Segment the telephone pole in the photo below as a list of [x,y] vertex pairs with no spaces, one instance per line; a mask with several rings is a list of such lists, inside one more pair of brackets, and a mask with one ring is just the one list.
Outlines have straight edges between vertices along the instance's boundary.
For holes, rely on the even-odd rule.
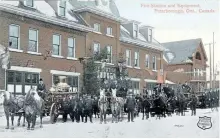
[[214,55],[215,51],[214,46],[215,42],[214,44],[214,31],[213,33],[213,78],[212,89],[216,88],[215,87],[215,65],[214,61],[215,61]]
[[212,81],[212,70],[213,72],[212,67],[212,54],[210,53],[212,53],[211,49],[211,45],[215,43],[207,43],[209,44],[204,44],[204,46],[207,45],[209,45],[209,58],[210,62],[209,60],[210,73],[210,77],[209,75],[210,79],[210,89],[212,89],[212,84],[213,86]]

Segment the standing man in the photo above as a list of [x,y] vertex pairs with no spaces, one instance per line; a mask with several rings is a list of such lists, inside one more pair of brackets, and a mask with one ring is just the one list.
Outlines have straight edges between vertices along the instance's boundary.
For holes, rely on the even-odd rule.
[[37,91],[39,96],[44,100],[46,95],[46,87],[44,83],[42,78],[40,78],[39,84],[37,86]]
[[132,94],[133,93],[130,93],[128,98],[127,99],[126,103],[127,107],[128,115],[128,122],[130,122],[130,119],[133,123],[134,121],[133,122],[134,116],[134,112],[135,106],[136,104],[135,99]]
[[196,111],[197,99],[195,95],[192,96],[191,106],[192,114],[191,113],[192,117],[194,115],[196,115]]
[[87,123],[87,117],[91,118],[90,119],[91,124],[92,123],[92,119],[93,109],[92,105],[93,107],[93,102],[91,98],[92,97],[88,95],[86,100],[85,101],[85,123]]

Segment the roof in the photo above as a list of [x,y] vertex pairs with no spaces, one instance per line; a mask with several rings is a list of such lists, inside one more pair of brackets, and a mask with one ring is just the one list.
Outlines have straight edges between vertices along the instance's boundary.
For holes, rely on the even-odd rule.
[[124,40],[124,42],[129,42],[127,43],[131,42],[130,43],[132,42],[139,46],[141,46],[155,49],[160,50],[162,50],[163,52],[164,48],[158,41],[157,41],[153,38],[152,42],[148,42],[144,36],[139,32],[138,37],[137,39],[132,37],[130,34],[130,33],[126,28],[121,25],[120,28],[120,39],[121,41]]
[[[164,51],[164,55],[167,51],[173,52],[175,55],[174,59],[168,63],[171,64],[178,64],[188,62],[189,62],[193,59],[191,59],[193,54],[196,50],[197,48],[200,44],[202,40],[199,38],[196,39],[184,40],[179,41],[171,42],[162,43],[161,45],[162,45],[169,50]],[[167,60],[171,58],[170,57],[166,55],[165,56],[165,57]]]
[[106,1],[105,3],[101,2],[103,1],[95,2],[99,0],[69,0],[72,5],[76,8],[85,7],[85,6],[98,9],[112,14],[118,17],[120,17],[120,15],[117,7],[114,1],[115,0]]
[[34,8],[25,6],[22,0],[15,1],[1,0],[0,3],[0,10],[11,13],[28,17],[29,18],[41,20],[45,22],[49,22],[58,25],[65,26],[69,28],[73,28],[77,30],[88,31],[92,31],[92,29],[88,28],[88,26],[81,17],[72,11],[72,5],[67,2],[67,10],[66,17],[61,17],[57,16],[57,10],[58,0],[51,1],[47,2],[43,0],[41,1],[34,1]]

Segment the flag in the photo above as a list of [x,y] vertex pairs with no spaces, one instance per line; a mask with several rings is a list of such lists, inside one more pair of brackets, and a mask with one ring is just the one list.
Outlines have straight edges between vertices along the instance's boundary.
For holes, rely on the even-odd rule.
[[159,70],[161,71],[158,71],[157,76],[157,82],[162,84],[165,83],[166,79],[166,72],[163,71],[163,70]]

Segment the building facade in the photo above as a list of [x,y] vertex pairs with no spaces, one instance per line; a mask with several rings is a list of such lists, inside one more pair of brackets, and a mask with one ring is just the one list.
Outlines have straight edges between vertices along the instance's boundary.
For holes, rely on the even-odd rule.
[[164,69],[167,73],[166,78],[171,81],[175,83],[183,83],[187,82],[192,88],[194,92],[203,92],[206,87],[207,86],[206,81],[207,56],[201,39],[194,39],[190,40],[185,40],[173,42],[164,43],[162,44],[167,50],[163,52],[166,53],[166,51],[169,51],[174,54],[174,58],[171,60],[169,55],[166,55],[165,58],[166,59]]
[[[58,76],[63,75],[68,77],[68,84],[74,89],[80,92],[82,81],[83,67],[79,60],[80,57],[89,57],[95,53],[100,52],[101,49],[106,47],[108,51],[108,60],[107,65],[110,67],[117,64],[119,54],[123,54],[123,56],[126,61],[125,66],[127,66],[128,70],[133,86],[134,93],[142,93],[143,88],[147,87],[148,90],[152,90],[157,81],[158,72],[163,68],[163,53],[164,49],[154,37],[154,28],[150,26],[140,26],[140,22],[123,18],[118,14],[116,5],[111,0],[104,4],[91,1],[87,2],[79,1],[41,1],[29,0],[16,2],[6,1],[0,1],[0,31],[0,42],[3,46],[9,46],[11,59],[10,58],[11,68],[5,71],[1,70],[1,87],[16,94],[24,94],[33,86],[38,84],[39,78],[43,78],[47,88],[48,89],[58,81]],[[84,7],[80,2],[85,3]],[[10,47],[8,42],[12,43]]]

